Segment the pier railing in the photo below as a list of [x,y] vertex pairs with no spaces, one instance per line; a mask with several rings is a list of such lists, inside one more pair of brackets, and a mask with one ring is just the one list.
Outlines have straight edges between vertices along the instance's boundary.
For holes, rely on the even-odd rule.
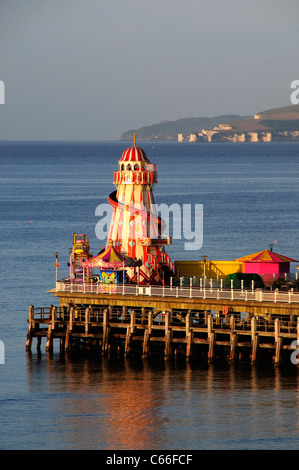
[[235,300],[263,302],[270,302],[299,303],[299,292],[295,292],[291,290],[284,292],[277,290],[271,291],[259,289],[252,289],[248,290],[242,289],[232,289],[205,287],[159,286],[149,286],[121,284],[108,284],[110,285],[86,283],[72,282],[68,280],[56,281],[56,292],[103,294],[111,295],[112,294],[141,296],[141,295],[165,297],[175,297],[207,299],[224,300]]

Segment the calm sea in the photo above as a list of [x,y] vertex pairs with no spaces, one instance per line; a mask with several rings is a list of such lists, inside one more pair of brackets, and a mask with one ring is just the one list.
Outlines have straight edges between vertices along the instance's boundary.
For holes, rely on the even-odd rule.
[[[5,347],[5,363],[0,365],[0,449],[106,449],[110,450],[143,449],[299,449],[299,373],[293,365],[283,370],[261,365],[257,367],[187,364],[183,361],[172,363],[125,360],[116,363],[106,358],[61,356],[55,346],[53,356],[48,356],[42,343],[41,355],[37,355],[34,342],[31,356],[25,352],[28,310],[29,305],[46,306],[57,301],[47,291],[55,286],[54,249],[59,251],[59,277],[68,276],[68,252],[74,232],[88,234],[92,251],[96,254],[105,241],[96,239],[95,228],[99,218],[94,215],[98,204],[107,203],[108,195],[114,190],[113,173],[127,144],[118,142],[98,143],[17,143],[1,142],[0,147],[1,304],[0,339]],[[275,251],[299,259],[298,235],[299,229],[299,143],[218,144],[139,143],[153,163],[158,164],[158,184],[154,189],[156,203],[203,204],[203,246],[200,250],[184,251],[184,240],[175,240],[168,252],[172,259],[200,259],[203,254],[212,259],[232,259],[268,248],[273,242]]]

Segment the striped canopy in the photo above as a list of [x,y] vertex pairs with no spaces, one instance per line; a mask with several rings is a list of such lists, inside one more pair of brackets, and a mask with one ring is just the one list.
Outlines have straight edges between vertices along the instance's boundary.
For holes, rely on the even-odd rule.
[[285,262],[296,262],[298,261],[266,249],[262,251],[245,256],[234,260],[234,261],[243,262],[249,261],[252,262],[270,262],[274,263]]
[[122,162],[142,162],[149,163],[149,161],[146,154],[141,148],[134,146],[129,148],[128,148],[124,151],[120,160]]
[[102,268],[100,267],[108,268],[106,267],[115,268],[119,268],[123,266],[123,262],[124,258],[113,246],[109,246],[108,248],[99,254],[89,259],[84,262],[82,262],[82,266],[86,267],[95,268],[97,267]]

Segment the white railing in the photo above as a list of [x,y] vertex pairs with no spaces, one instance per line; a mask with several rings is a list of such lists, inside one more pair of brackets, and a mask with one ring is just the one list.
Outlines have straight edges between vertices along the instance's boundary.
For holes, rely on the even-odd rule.
[[116,284],[105,285],[99,284],[71,282],[67,281],[56,281],[56,292],[85,293],[99,294],[104,293],[108,295],[112,294],[129,295],[143,295],[165,297],[175,297],[226,300],[228,301],[233,300],[264,302],[272,302],[299,303],[299,292],[294,292],[290,290],[286,292],[282,292],[277,290],[273,291],[269,291],[260,289],[255,290],[215,288],[202,287],[162,286],[144,286],[138,285]]

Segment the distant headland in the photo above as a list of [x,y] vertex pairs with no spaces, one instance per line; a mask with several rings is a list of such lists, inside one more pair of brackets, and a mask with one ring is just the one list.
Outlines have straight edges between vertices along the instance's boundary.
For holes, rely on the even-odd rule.
[[121,135],[120,140],[125,141],[132,141],[135,132],[137,140],[144,141],[168,141],[191,142],[259,142],[282,141],[299,141],[299,104],[259,112],[253,116],[227,115],[212,117],[185,118],[174,121],[167,121],[127,131]]

